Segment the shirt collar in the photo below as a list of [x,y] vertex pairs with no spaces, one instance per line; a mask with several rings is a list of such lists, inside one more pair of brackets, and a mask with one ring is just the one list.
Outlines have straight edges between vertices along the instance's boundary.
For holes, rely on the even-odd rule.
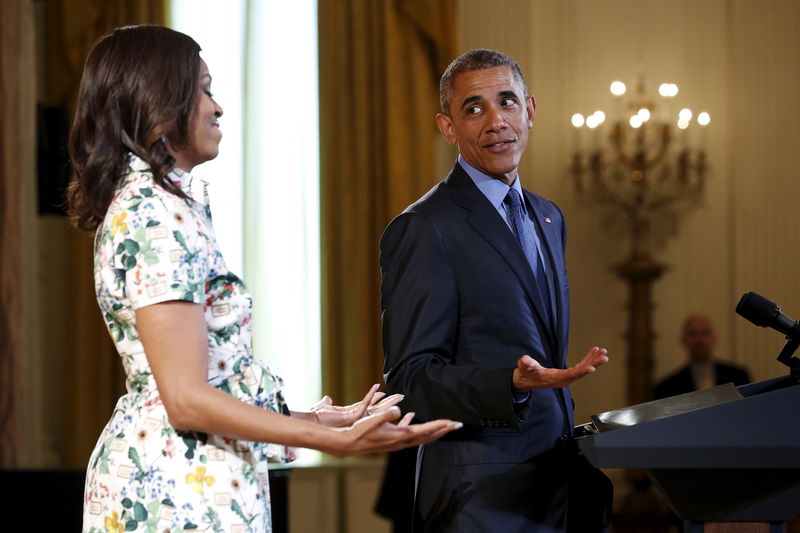
[[[207,204],[207,182],[201,178],[192,176],[192,174],[181,169],[175,168],[166,177],[170,182],[176,185],[190,198],[194,201],[203,204]],[[137,155],[132,152],[128,154],[128,164],[132,172],[137,173],[146,173],[151,174],[149,166],[147,162]]]
[[502,208],[503,201],[511,188],[515,189],[520,195],[522,202],[524,212],[528,212],[525,207],[524,197],[518,173],[516,178],[510,187],[500,180],[487,175],[471,166],[459,153],[458,159],[458,163],[465,171],[473,182],[492,204],[498,210]]

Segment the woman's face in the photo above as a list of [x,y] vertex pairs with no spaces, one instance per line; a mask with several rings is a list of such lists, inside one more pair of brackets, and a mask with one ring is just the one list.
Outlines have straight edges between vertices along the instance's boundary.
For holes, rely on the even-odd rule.
[[199,73],[198,91],[195,97],[194,109],[189,121],[187,145],[180,150],[176,150],[167,142],[168,151],[176,160],[176,167],[188,172],[198,165],[214,158],[218,155],[218,149],[222,134],[219,128],[218,118],[223,114],[223,110],[213,99],[211,91],[211,77],[206,63],[201,58]]

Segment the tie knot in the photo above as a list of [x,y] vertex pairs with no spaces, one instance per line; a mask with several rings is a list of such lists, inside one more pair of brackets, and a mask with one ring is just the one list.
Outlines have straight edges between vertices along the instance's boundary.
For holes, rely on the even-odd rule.
[[522,206],[521,198],[518,192],[514,189],[510,188],[505,198],[504,197],[504,202],[508,205],[513,208],[518,208]]

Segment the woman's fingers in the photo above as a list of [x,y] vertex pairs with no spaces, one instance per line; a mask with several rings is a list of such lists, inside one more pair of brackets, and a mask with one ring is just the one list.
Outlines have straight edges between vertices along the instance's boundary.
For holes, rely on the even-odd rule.
[[410,412],[405,414],[402,418],[397,424],[397,426],[401,427],[405,427],[409,425],[413,419],[415,414],[414,412]]
[[391,394],[393,395],[387,396],[380,401],[374,404],[368,408],[367,413],[372,414],[376,413],[398,404],[404,399],[404,395],[400,394]]
[[374,406],[379,403],[380,400],[386,396],[386,393],[385,393],[381,391],[377,391],[373,396],[371,402],[370,401],[370,406]]
[[424,444],[438,439],[450,432],[461,428],[464,424],[451,420],[442,419],[408,426],[405,426],[409,431],[396,445],[395,449]]
[[367,393],[362,401],[358,405],[357,412],[358,418],[364,415],[369,407],[374,401],[374,397],[378,391],[379,384],[374,384]]

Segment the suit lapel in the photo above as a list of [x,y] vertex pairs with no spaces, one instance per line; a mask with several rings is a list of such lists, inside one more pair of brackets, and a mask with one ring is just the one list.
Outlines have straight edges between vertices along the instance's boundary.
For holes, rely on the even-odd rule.
[[[542,330],[546,333],[546,341],[553,351],[557,346],[550,324],[543,311],[545,303],[539,291],[530,266],[514,236],[496,210],[475,185],[463,169],[457,163],[445,182],[449,185],[455,203],[468,210],[467,223],[494,247],[515,273],[524,288]],[[558,352],[552,351],[554,355]]]

